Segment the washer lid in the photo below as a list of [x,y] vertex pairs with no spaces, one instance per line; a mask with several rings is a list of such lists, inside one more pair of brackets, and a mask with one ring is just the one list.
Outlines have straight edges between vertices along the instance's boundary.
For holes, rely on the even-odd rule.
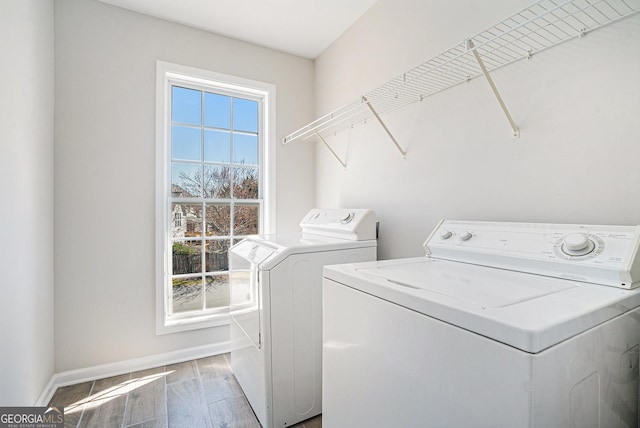
[[537,353],[637,307],[640,306],[640,289],[629,290],[500,269],[444,260],[421,258],[405,259],[329,266],[324,268],[324,277],[434,318],[530,353]]
[[476,266],[461,264],[453,271],[444,263],[419,263],[408,270],[405,265],[397,265],[381,266],[358,270],[361,272],[378,276],[385,279],[389,282],[416,290],[422,290],[472,304],[484,308],[498,308],[512,305],[563,291],[575,287],[574,283],[567,281],[559,281],[543,277],[532,278],[507,271],[492,276],[490,281],[479,280]]

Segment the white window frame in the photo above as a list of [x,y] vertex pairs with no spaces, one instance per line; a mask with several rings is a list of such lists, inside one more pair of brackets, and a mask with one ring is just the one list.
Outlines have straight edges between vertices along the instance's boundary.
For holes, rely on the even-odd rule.
[[262,156],[259,163],[259,175],[262,187],[262,233],[275,233],[275,203],[276,199],[275,172],[275,150],[276,146],[275,123],[276,85],[157,60],[156,69],[156,334],[164,334],[230,324],[230,319],[227,311],[214,314],[204,314],[197,316],[169,318],[168,313],[170,293],[168,289],[171,276],[169,259],[170,255],[170,223],[171,209],[168,196],[171,188],[170,128],[171,94],[171,84],[181,83],[201,87],[206,91],[240,92],[261,100],[262,108],[262,142],[259,149]]

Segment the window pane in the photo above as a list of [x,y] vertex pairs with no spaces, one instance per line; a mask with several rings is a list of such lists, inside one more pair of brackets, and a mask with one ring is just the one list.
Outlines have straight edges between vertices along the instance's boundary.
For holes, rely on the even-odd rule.
[[204,192],[204,197],[209,198],[230,198],[230,180],[229,167],[215,166],[210,166],[204,165],[204,184],[203,188]]
[[230,235],[231,230],[231,214],[230,205],[226,204],[206,204],[205,224],[206,230],[205,232],[206,236],[226,236]]
[[181,239],[187,237],[201,237],[202,233],[202,204],[186,204],[174,203],[172,204],[171,223],[171,234],[173,239]]
[[202,193],[202,170],[200,164],[192,164],[172,162],[172,197],[200,197]]
[[228,271],[228,256],[229,240],[216,240],[214,241],[207,241],[206,252],[206,272]]
[[197,273],[202,272],[201,241],[181,241],[172,243],[172,270],[174,275]]
[[234,169],[234,177],[233,194],[234,198],[243,199],[258,199],[258,168],[247,168],[239,167]]
[[172,86],[172,121],[176,122],[200,125],[201,123],[201,91]]
[[230,127],[230,97],[217,94],[209,93],[205,92],[205,98],[204,121],[205,126],[229,129]]
[[258,132],[258,102],[239,98],[233,98],[233,129],[250,132]]
[[[196,84],[172,80],[164,90],[170,110],[162,131],[170,146],[163,167],[163,174],[169,175],[171,185],[164,209],[166,216],[164,263],[169,266],[163,295],[169,302],[169,312],[164,320],[171,321],[171,313],[181,322],[216,315],[231,304],[229,281],[229,248],[246,236],[259,234],[262,211],[262,201],[258,199],[261,193],[262,163],[262,105],[255,91],[239,89],[226,95],[228,88],[208,81],[204,78]],[[252,278],[251,289],[237,290],[243,297],[243,306],[255,302],[257,278]],[[203,308],[212,312],[202,313]]]
[[230,163],[230,132],[205,130],[204,133],[204,162],[219,162]]
[[259,212],[259,205],[236,205],[234,208],[234,235],[253,235],[258,234]]
[[225,307],[229,306],[230,301],[229,282],[229,275],[218,275],[214,276],[205,276],[206,288],[206,306],[208,309]]
[[201,130],[199,129],[180,126],[172,126],[172,140],[171,144],[172,150],[172,159],[189,160],[194,160],[196,161],[201,159]]
[[245,135],[235,133],[233,140],[233,163],[257,165],[258,163],[258,137],[254,135]]
[[174,278],[172,281],[172,289],[173,311],[174,313],[198,310],[203,309],[202,277],[196,277],[194,278]]

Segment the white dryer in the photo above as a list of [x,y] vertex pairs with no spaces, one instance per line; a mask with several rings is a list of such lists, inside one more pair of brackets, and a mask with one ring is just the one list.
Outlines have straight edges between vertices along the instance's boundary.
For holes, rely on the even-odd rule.
[[352,427],[489,427],[493,428],[638,427],[638,376],[640,341],[640,287],[640,232],[640,227],[442,221],[425,243],[427,257],[333,266],[324,268],[323,428]]
[[269,235],[244,239],[230,249],[231,323],[230,327],[231,353],[231,367],[257,417],[264,428],[286,427],[319,414],[322,408],[321,380],[322,334],[322,268],[328,264],[349,263],[376,260],[376,217],[372,210],[329,210],[313,209],[301,221],[302,233],[290,235]]

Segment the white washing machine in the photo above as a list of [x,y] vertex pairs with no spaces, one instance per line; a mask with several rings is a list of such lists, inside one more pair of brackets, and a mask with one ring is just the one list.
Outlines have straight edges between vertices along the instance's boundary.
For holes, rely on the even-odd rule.
[[425,243],[426,257],[333,266],[324,268],[323,428],[352,427],[537,427],[541,428],[638,427],[638,363],[640,344],[640,287],[640,254],[640,227],[442,221]]
[[322,356],[322,270],[324,265],[376,260],[376,217],[372,210],[327,210],[313,209],[301,221],[302,233],[291,235],[270,235],[245,239],[230,249],[231,324],[230,329],[231,349],[231,367],[257,417],[264,428],[286,427],[319,414],[322,408],[321,378]]

